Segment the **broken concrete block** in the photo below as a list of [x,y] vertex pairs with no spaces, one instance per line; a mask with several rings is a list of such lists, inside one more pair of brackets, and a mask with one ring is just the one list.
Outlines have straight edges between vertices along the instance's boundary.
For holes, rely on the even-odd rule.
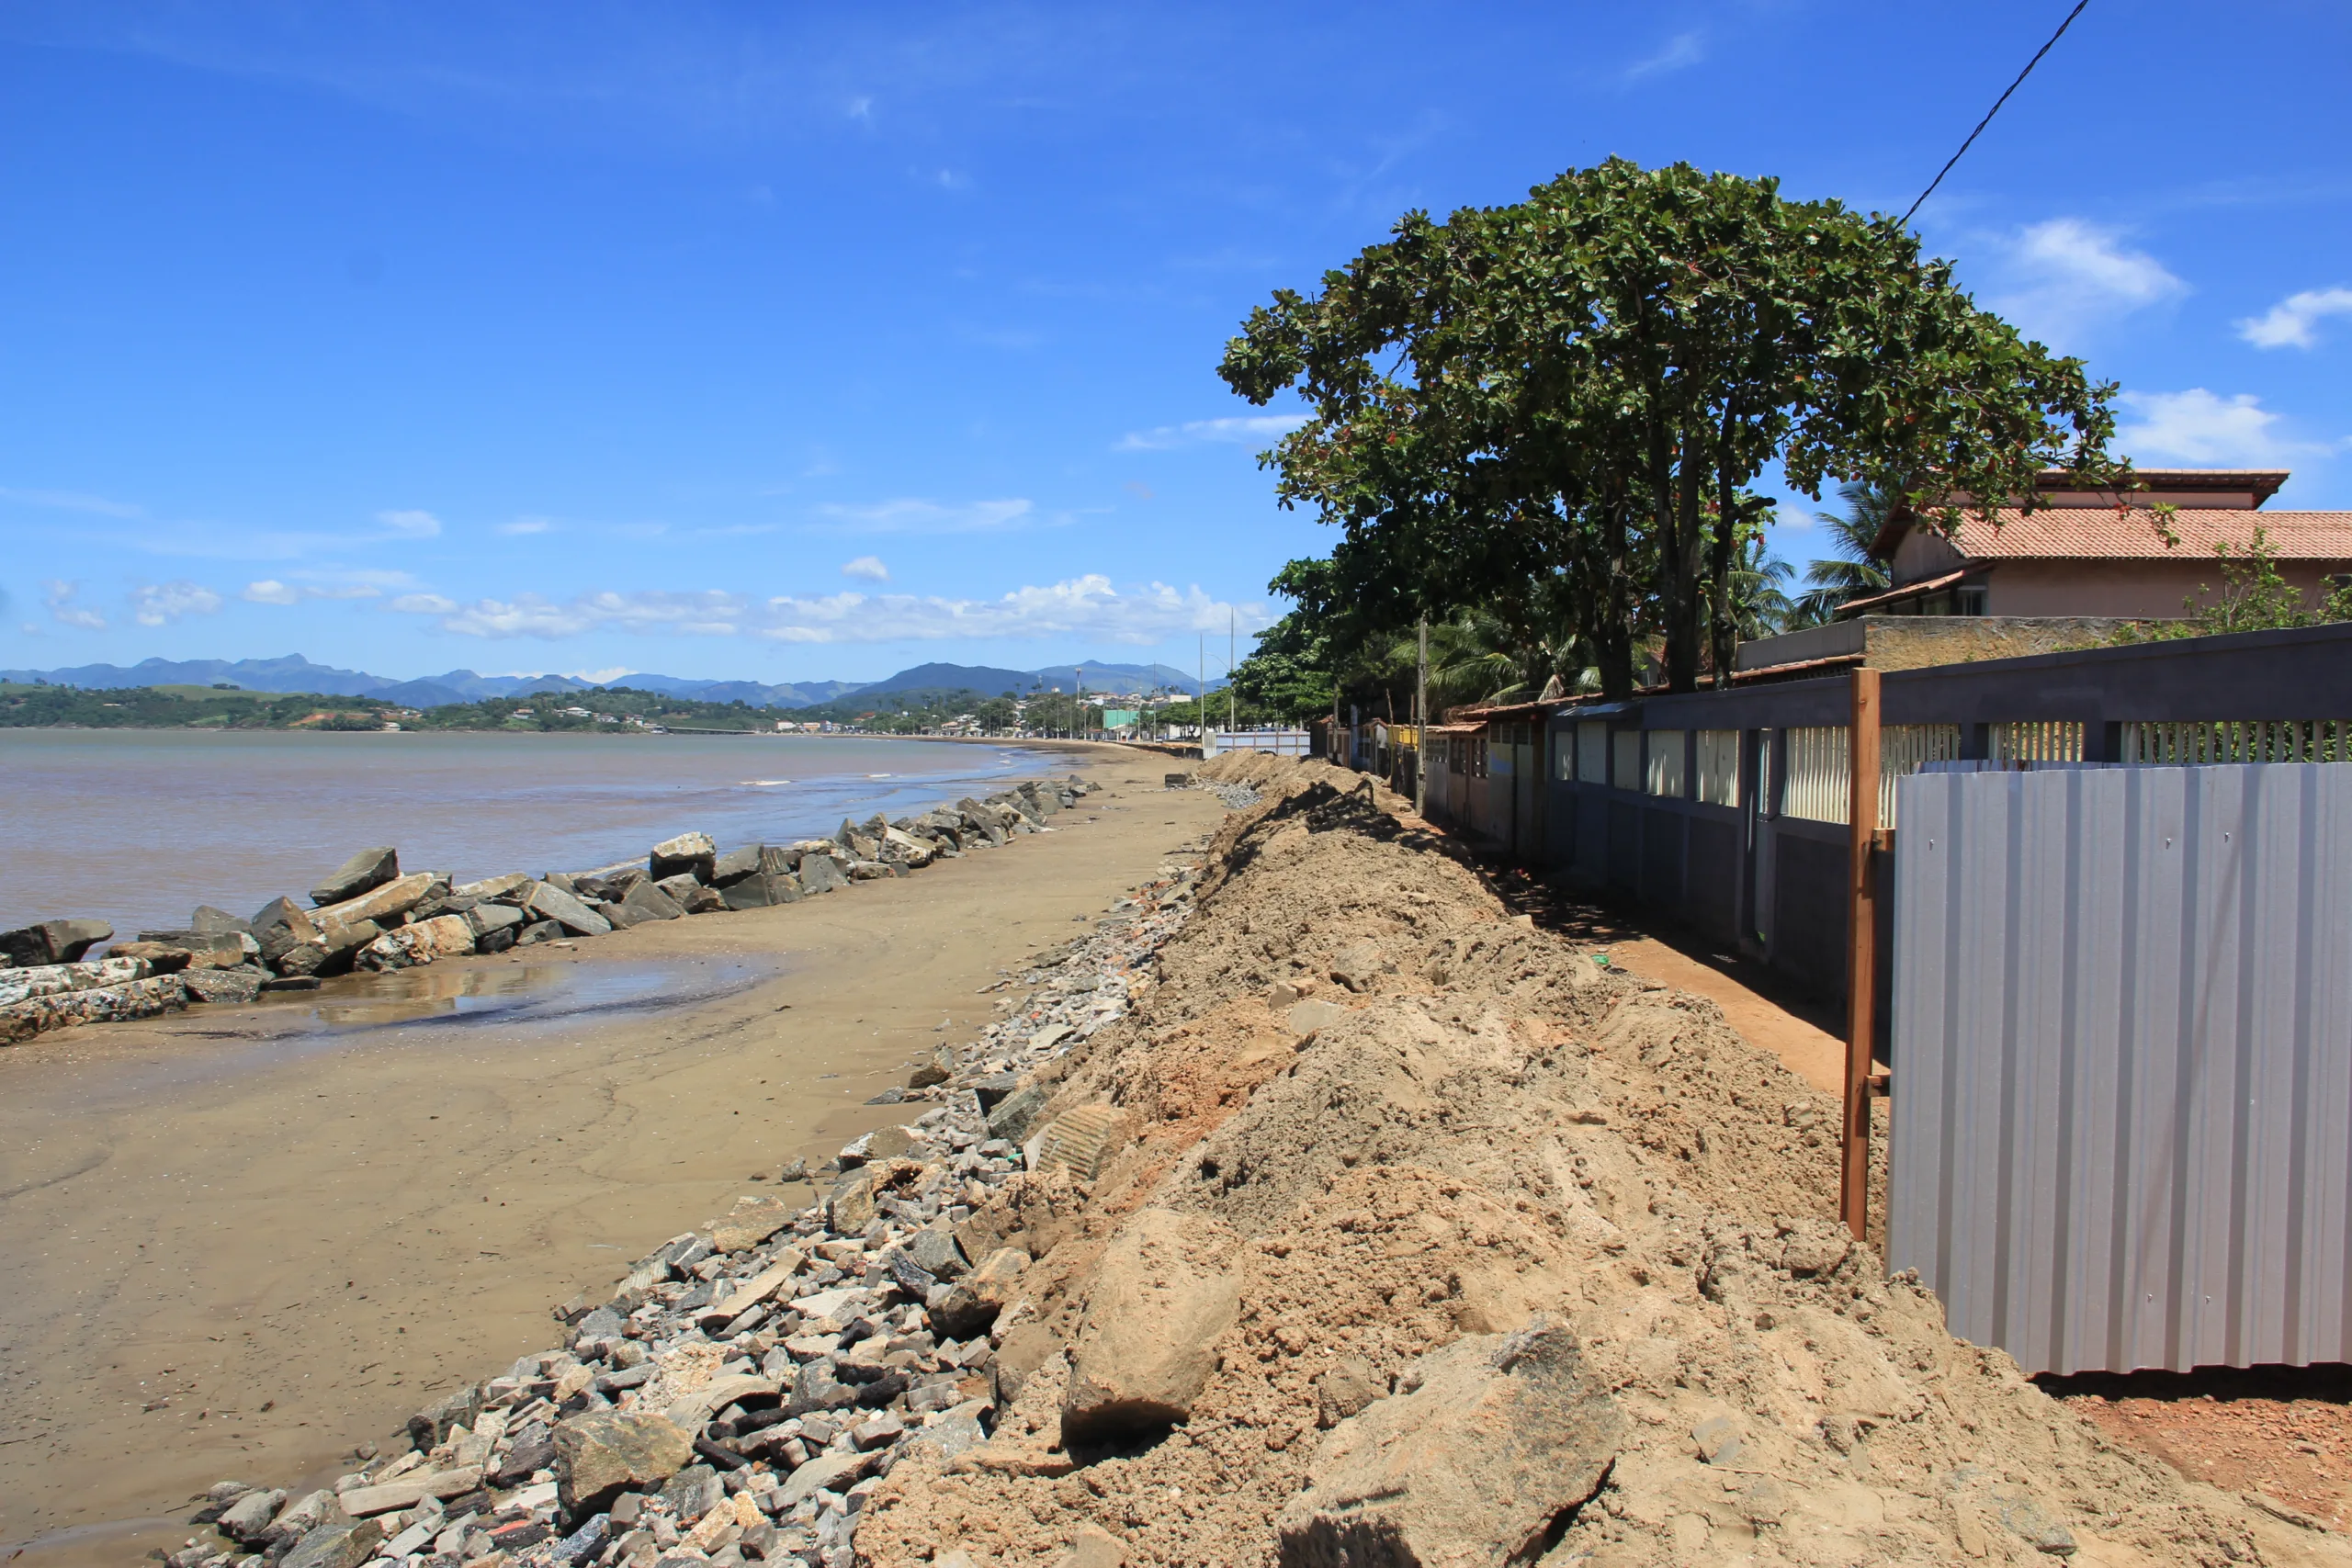
[[596,1511],[624,1489],[641,1490],[664,1483],[694,1457],[693,1438],[663,1415],[597,1411],[567,1419],[554,1428],[555,1470],[560,1499],[567,1515],[577,1518]]
[[1623,1417],[1600,1382],[1589,1375],[1573,1335],[1541,1319],[1512,1336],[1470,1336],[1421,1358],[1400,1384],[1410,1391],[1377,1401],[1328,1433],[1310,1465],[1308,1488],[1288,1504],[1277,1522],[1281,1562],[1287,1568],[1532,1561],[1556,1523],[1594,1495],[1623,1442]]
[[1230,1232],[1215,1221],[1148,1208],[1132,1216],[1106,1248],[1097,1268],[1074,1348],[1062,1425],[1065,1443],[1094,1441],[1182,1422],[1216,1366],[1213,1345],[1233,1324],[1238,1311],[1238,1286],[1222,1261],[1233,1245]]

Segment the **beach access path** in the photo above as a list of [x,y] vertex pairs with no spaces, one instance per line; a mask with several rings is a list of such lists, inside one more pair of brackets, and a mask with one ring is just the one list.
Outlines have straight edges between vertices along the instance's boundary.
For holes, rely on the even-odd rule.
[[456,962],[753,967],[768,974],[747,987],[676,1008],[580,1015],[526,1026],[408,1024],[266,1049],[293,1008],[212,1009],[142,1024],[70,1030],[0,1053],[0,1250],[11,1271],[0,1305],[0,1556],[30,1540],[19,1568],[119,1564],[187,1538],[187,1498],[219,1480],[332,1475],[356,1442],[382,1438],[444,1388],[487,1375],[551,1339],[548,1307],[756,1190],[809,1196],[773,1179],[792,1157],[817,1164],[852,1138],[904,1113],[864,1103],[938,1043],[965,1042],[994,1014],[987,987],[1024,955],[1066,941],[1225,815],[1213,793],[1162,790],[1166,759],[1109,746],[1041,749],[1036,773],[1079,772],[1104,787],[1044,834],[786,907],[647,925],[562,951]]

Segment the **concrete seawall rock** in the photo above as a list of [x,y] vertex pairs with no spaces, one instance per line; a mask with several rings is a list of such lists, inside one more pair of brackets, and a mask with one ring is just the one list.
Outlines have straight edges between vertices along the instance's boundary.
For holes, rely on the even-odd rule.
[[[265,991],[305,987],[351,970],[390,971],[561,939],[596,937],[652,920],[775,907],[865,880],[904,875],[978,844],[1006,842],[1005,822],[1025,821],[1040,801],[1074,802],[1093,787],[1073,778],[1057,784],[1026,781],[984,801],[967,800],[894,821],[843,822],[834,839],[741,846],[721,855],[707,833],[688,832],[657,843],[646,858],[578,873],[508,874],[460,883],[446,872],[401,872],[396,848],[377,846],[352,855],[311,889],[310,907],[281,896],[246,919],[213,906],[199,906],[185,928],[142,931],[134,942],[117,944],[112,956],[137,964],[136,980],[186,976],[180,986],[123,989],[126,972],[101,980],[70,976],[88,951],[114,935],[103,920],[49,920],[0,934],[0,973],[45,976],[0,986],[0,1043],[82,1022],[141,1018],[183,1005],[247,1003]],[[70,1005],[53,1000],[60,991],[107,993]]]

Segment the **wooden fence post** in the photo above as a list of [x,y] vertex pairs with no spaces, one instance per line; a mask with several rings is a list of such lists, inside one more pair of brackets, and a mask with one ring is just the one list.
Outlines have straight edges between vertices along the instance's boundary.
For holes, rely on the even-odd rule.
[[1880,673],[1875,669],[1857,668],[1852,673],[1849,749],[1850,775],[1849,1010],[1844,1087],[1839,1212],[1856,1241],[1866,1239],[1871,1116],[1869,1077],[1874,1044],[1875,952],[1876,920],[1872,856],[1878,828],[1881,769]]

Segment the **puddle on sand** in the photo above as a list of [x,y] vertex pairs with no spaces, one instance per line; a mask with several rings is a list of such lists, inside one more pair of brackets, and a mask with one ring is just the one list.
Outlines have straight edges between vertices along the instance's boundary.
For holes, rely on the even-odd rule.
[[145,1053],[62,1087],[65,1105],[119,1105],[202,1082],[224,1079],[417,1032],[413,1043],[458,1043],[478,1027],[521,1045],[562,1026],[574,1028],[616,1015],[637,1015],[690,1007],[741,992],[790,968],[790,963],[712,960],[639,964],[546,963],[435,965],[382,975],[337,976],[317,992],[275,994],[245,1006],[175,1015],[168,1031],[184,1040],[217,1043],[222,1048],[153,1055]]
[[597,964],[571,963],[526,964],[492,966],[428,966],[382,974],[347,976],[329,982],[318,992],[288,998],[309,1002],[311,1019],[327,1029],[340,1030],[431,1021],[461,1024],[481,1022],[522,1023],[591,1012],[646,1010],[699,1001],[741,989],[765,973],[745,964]]

